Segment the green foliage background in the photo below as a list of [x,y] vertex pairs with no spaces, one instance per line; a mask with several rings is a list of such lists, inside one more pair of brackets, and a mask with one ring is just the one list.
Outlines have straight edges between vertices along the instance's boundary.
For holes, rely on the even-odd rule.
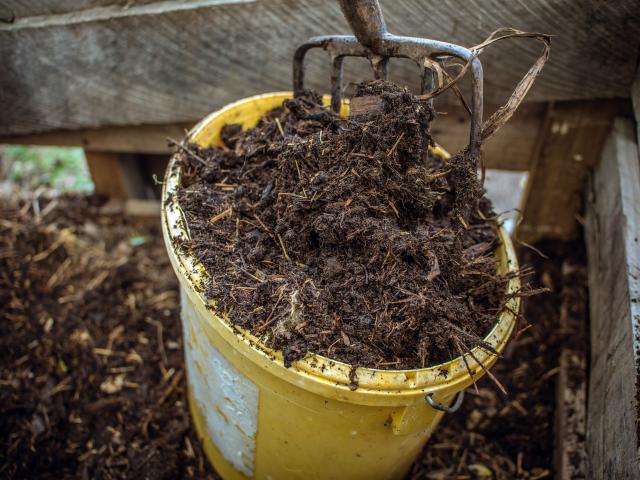
[[0,146],[0,156],[2,164],[2,177],[21,186],[33,188],[42,185],[61,191],[69,191],[92,192],[94,188],[87,166],[83,150],[79,148],[51,147],[35,147],[19,145]]

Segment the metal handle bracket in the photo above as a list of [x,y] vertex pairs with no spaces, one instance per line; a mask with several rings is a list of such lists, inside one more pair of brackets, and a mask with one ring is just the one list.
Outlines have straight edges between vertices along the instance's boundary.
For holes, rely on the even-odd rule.
[[460,391],[457,395],[455,402],[450,407],[445,405],[441,404],[434,399],[432,393],[426,394],[425,398],[428,404],[433,408],[440,411],[447,413],[454,413],[461,407],[464,397],[464,391]]

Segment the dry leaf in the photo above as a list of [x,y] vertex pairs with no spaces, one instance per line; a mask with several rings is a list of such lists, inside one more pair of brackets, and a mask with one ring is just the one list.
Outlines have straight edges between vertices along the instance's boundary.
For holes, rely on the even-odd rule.
[[125,375],[123,374],[113,376],[109,376],[105,381],[101,383],[100,388],[101,391],[108,394],[113,394],[118,392],[122,390],[124,383],[124,379]]

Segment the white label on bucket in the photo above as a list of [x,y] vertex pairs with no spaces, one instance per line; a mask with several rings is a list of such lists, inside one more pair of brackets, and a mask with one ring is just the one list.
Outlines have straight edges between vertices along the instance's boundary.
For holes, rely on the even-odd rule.
[[208,340],[204,332],[207,327],[204,323],[204,319],[196,312],[187,296],[181,288],[181,296],[183,331],[185,347],[185,356],[190,387],[197,407],[203,417],[208,436],[227,461],[239,471],[249,477],[253,476],[255,457],[255,437],[257,432],[258,402],[259,391],[258,387],[233,366]]

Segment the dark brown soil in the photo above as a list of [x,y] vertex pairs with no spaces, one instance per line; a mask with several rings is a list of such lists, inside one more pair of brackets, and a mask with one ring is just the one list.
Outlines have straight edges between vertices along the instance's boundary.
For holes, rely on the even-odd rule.
[[382,108],[344,121],[321,105],[320,97],[309,92],[268,113],[256,128],[243,133],[237,125],[227,125],[223,132],[225,147],[200,150],[194,144],[181,148],[177,154],[182,170],[182,187],[178,199],[187,219],[192,240],[179,246],[201,260],[210,276],[206,291],[238,325],[246,327],[275,349],[283,349],[286,363],[312,352],[361,366],[384,368],[420,368],[455,357],[482,342],[503,306],[503,292],[507,278],[495,276],[494,250],[498,243],[496,219],[477,177],[477,160],[463,152],[447,160],[428,154],[433,109],[400,87],[379,81],[361,85],[356,96],[379,95]]
[[177,284],[165,252],[159,226],[126,222],[117,215],[104,215],[96,199],[76,198],[0,200],[0,478],[63,478],[112,479],[213,478],[212,471],[203,456],[196,437],[191,430],[185,395],[185,381],[178,305]]

